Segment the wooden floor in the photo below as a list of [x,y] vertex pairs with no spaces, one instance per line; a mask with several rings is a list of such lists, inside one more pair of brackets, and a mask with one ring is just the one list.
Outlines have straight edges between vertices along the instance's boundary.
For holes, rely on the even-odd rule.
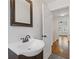
[[58,55],[52,53],[48,59],[68,59],[63,57],[62,56],[58,56]]
[[57,40],[53,43],[52,48],[52,53],[59,56],[63,57],[67,59],[69,59],[69,48],[62,51],[64,52],[61,52],[61,50],[58,45],[58,40]]

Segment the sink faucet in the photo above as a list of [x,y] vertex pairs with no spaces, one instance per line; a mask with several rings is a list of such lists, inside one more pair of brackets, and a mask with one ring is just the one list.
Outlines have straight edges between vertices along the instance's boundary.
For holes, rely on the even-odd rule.
[[25,43],[23,42],[28,42],[29,40],[30,37],[31,39],[30,35],[26,35],[26,37],[25,38],[21,38],[21,40],[24,40],[21,42]]

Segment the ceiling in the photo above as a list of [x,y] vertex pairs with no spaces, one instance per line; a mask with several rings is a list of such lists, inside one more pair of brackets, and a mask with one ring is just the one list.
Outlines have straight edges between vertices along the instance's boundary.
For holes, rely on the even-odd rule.
[[44,2],[48,4],[48,3],[56,1],[57,0],[44,0]]
[[52,11],[54,16],[62,16],[69,15],[69,7],[65,7],[67,8],[58,9],[54,11]]

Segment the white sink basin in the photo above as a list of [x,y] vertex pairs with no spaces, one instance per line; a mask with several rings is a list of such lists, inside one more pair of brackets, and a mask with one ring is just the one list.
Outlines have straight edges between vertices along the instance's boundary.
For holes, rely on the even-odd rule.
[[38,54],[42,51],[45,44],[43,40],[33,39],[29,39],[29,41],[24,43],[20,42],[22,41],[10,44],[9,45],[9,49],[10,49],[18,55],[23,55],[27,56],[31,57],[29,56],[34,56]]

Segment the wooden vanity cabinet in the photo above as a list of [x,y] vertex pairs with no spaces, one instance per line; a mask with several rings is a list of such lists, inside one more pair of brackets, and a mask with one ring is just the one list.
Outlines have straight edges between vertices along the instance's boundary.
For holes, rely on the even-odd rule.
[[43,50],[41,53],[36,56],[35,55],[35,59],[43,59]]
[[20,58],[17,59],[43,59],[43,52],[41,52],[41,53],[35,56],[31,57],[27,57],[23,55],[19,55],[18,57]]
[[23,55],[19,55],[18,58],[19,59],[35,59],[35,57],[27,57]]
[[8,50],[8,59],[43,59],[43,51],[37,55],[32,57],[28,57],[23,55],[17,55],[12,51],[9,49]]

